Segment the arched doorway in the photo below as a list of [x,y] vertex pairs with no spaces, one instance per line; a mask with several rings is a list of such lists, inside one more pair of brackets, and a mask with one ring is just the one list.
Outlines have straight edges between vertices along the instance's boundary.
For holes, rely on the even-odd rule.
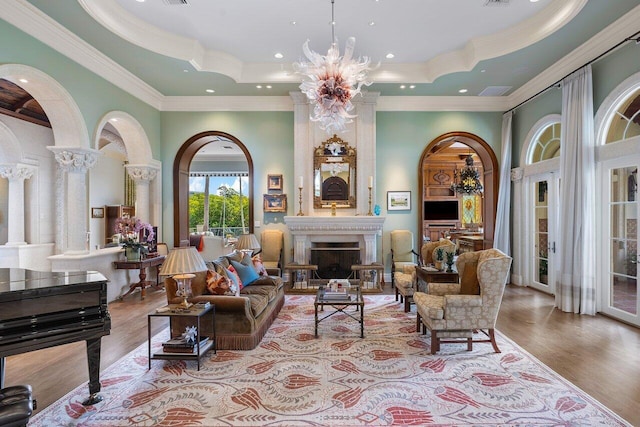
[[248,164],[249,175],[248,178],[249,183],[248,188],[249,214],[248,223],[249,233],[253,233],[254,218],[253,209],[253,165],[251,156],[245,145],[239,140],[233,136],[227,133],[218,131],[206,131],[195,135],[190,138],[181,146],[176,155],[174,162],[173,174],[174,192],[174,246],[189,246],[189,182],[191,162],[196,154],[201,148],[210,143],[212,137],[218,137],[225,138],[237,145],[243,152]]
[[[484,234],[484,247],[492,247],[495,224],[499,178],[499,170],[497,158],[491,147],[481,138],[476,135],[465,132],[451,132],[439,136],[430,142],[423,152],[419,163],[418,178],[422,196],[419,200],[419,214],[418,218],[419,224],[418,230],[424,230],[424,202],[428,193],[427,188],[430,177],[426,176],[425,165],[433,155],[447,149],[451,144],[458,143],[463,144],[474,153],[466,153],[475,155],[481,166],[482,180],[484,188],[482,196],[482,223]],[[453,171],[447,171],[443,166],[442,174],[435,178],[437,182],[442,184],[443,189],[448,186],[453,178]],[[440,198],[452,198],[453,194],[448,193]]]

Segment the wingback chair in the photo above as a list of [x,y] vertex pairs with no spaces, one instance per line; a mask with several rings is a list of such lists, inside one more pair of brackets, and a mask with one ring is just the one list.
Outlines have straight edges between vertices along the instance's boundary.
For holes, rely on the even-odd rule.
[[[460,277],[460,283],[429,283],[429,293],[416,292],[413,297],[417,310],[417,332],[426,333],[427,328],[431,334],[431,353],[434,354],[440,350],[440,344],[444,342],[458,342],[462,339],[467,342],[467,349],[471,352],[473,342],[490,342],[495,352],[500,352],[495,339],[494,330],[505,286],[508,280],[512,259],[496,248],[479,251],[463,253],[458,257],[456,264]],[[474,339],[474,334],[482,332],[488,339]]]
[[[415,265],[404,265],[402,271],[395,274],[396,280],[395,287],[396,301],[400,300],[401,303],[404,303],[404,311],[409,313],[413,295],[418,289],[418,284],[415,271]],[[419,262],[422,267],[432,263],[436,248],[442,246],[446,251],[455,252],[455,244],[446,238],[438,241],[426,242],[422,245]]]
[[[396,287],[396,279],[405,279],[399,274],[405,274],[410,273],[411,269],[417,265],[417,258],[419,255],[413,248],[413,233],[408,230],[393,230],[390,235],[391,245],[391,261],[392,287]],[[399,295],[396,292],[396,301]],[[404,270],[406,266],[408,270]]]
[[261,255],[263,264],[269,275],[280,276],[282,275],[282,263],[284,240],[284,233],[280,230],[264,230],[261,234],[261,249],[262,247]]

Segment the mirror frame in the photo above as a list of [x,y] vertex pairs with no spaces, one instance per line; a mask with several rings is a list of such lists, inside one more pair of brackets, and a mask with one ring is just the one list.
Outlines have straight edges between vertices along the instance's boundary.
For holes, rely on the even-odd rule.
[[[313,187],[314,201],[314,208],[318,209],[331,208],[332,203],[336,202],[336,208],[356,208],[356,167],[357,161],[356,150],[336,135],[334,134],[331,138],[321,143],[314,151]],[[322,173],[322,165],[333,164],[336,163],[345,163],[349,165],[348,198],[343,200],[322,200],[322,182],[318,178]]]

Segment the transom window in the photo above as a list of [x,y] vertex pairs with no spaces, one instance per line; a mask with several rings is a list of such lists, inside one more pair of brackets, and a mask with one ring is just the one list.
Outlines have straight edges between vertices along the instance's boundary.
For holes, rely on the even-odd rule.
[[550,125],[549,125],[541,131],[533,143],[530,155],[529,163],[531,164],[554,158],[560,156],[560,137],[561,123],[555,123]]
[[607,144],[631,138],[640,135],[640,87],[630,95],[626,100],[621,103],[611,120],[605,142]]

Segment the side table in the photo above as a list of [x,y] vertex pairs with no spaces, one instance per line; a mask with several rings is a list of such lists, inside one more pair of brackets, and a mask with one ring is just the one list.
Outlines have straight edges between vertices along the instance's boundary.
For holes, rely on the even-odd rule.
[[[216,352],[215,313],[215,305],[213,304],[203,307],[195,305],[187,309],[182,309],[179,305],[173,304],[158,309],[153,312],[148,314],[148,355],[149,371],[151,368],[151,360],[155,359],[168,360],[196,360],[198,371],[200,368],[200,359],[208,351],[213,348],[215,354]],[[170,330],[172,330],[171,325],[176,318],[189,318],[197,328],[198,338],[196,341],[195,352],[185,353],[178,353],[166,352],[162,350],[152,354],[151,345],[151,320],[158,317],[169,317],[170,323]],[[201,346],[200,342],[201,320],[203,316],[211,311],[212,314],[212,329],[213,333],[205,344]],[[170,336],[169,338],[179,338]]]
[[300,290],[314,289],[311,280],[313,277],[313,272],[318,270],[318,266],[311,264],[304,264],[290,263],[285,265],[284,270],[288,271],[291,289]]
[[150,258],[145,258],[138,261],[115,261],[113,264],[116,269],[139,269],[139,282],[131,284],[129,289],[125,294],[120,297],[121,300],[139,287],[141,288],[141,299],[144,299],[146,295],[145,288],[152,285],[153,283],[146,280],[146,271],[147,267],[159,267],[165,260],[164,254]]

